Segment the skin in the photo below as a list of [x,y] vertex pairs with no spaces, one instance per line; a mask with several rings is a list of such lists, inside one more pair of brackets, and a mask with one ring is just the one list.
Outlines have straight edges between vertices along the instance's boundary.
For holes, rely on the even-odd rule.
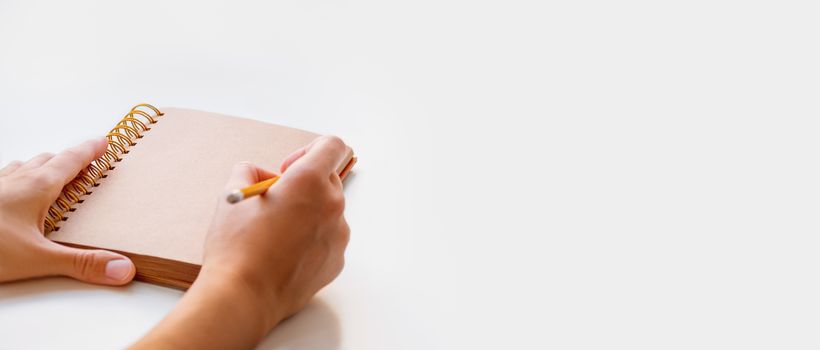
[[[206,241],[202,269],[198,278],[173,311],[132,348],[137,349],[198,349],[251,348],[284,319],[301,310],[318,291],[336,278],[342,269],[350,230],[343,216],[344,200],[341,181],[335,171],[345,159],[346,145],[337,137],[322,137],[287,157],[281,167],[282,179],[265,194],[231,205],[221,200],[216,209]],[[56,155],[42,154],[25,163],[13,162],[0,171],[0,282],[54,275],[66,275],[86,282],[113,285],[127,284],[134,276],[134,267],[126,257],[111,252],[83,250],[63,247],[44,238],[42,224],[49,206],[58,196],[62,188],[85,166],[105,152],[105,140],[92,140]],[[225,190],[236,189],[270,178],[275,175],[248,162],[235,165]],[[111,260],[120,274],[106,273],[106,267]]]
[[[45,238],[43,225],[48,209],[59,195],[64,185],[71,181],[80,171],[105,150],[107,142],[101,139],[89,141],[69,149],[57,155],[46,153],[38,155],[26,162],[12,162],[0,170],[0,282],[55,275],[65,275],[85,282],[109,285],[120,285],[128,283],[134,276],[135,268],[129,259],[121,255],[100,250],[85,250],[70,248],[56,244]],[[115,269],[107,276],[106,269],[110,261]]]

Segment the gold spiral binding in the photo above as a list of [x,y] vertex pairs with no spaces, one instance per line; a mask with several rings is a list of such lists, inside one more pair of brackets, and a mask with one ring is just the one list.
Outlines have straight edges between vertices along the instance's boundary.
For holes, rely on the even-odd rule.
[[71,207],[72,204],[81,202],[81,199],[77,195],[72,192],[65,192],[65,191],[61,194],[68,200],[69,210],[69,211],[73,211],[77,209]]
[[[105,153],[104,156],[94,161],[94,162],[91,166],[101,174],[99,177],[104,178],[108,176],[104,173],[105,170],[109,170],[113,168],[112,167],[110,163],[105,157]],[[102,166],[105,165],[104,167]]]
[[131,124],[130,126],[134,128],[139,127],[142,131],[146,131],[150,130],[142,121],[133,117],[130,114],[126,116],[126,117],[122,119],[118,125],[128,125],[128,123],[132,123]]
[[59,206],[61,211],[63,212],[67,212],[70,211],[71,207],[70,205],[64,198],[60,197],[59,197],[55,203]]
[[103,158],[109,162],[109,163],[108,171],[109,170],[115,169],[114,168],[110,163],[115,162],[117,162],[121,160],[113,149],[110,148],[105,151]]
[[95,179],[97,179],[102,178],[104,174],[102,172],[96,165],[92,163],[86,168],[86,172],[90,173]]
[[156,116],[161,116],[165,115],[160,110],[153,106],[152,105],[143,103],[144,104],[139,104],[135,106],[131,109],[132,112],[144,107],[149,109],[153,111],[154,112]]
[[136,109],[132,109],[132,111],[128,114],[135,117],[138,115],[146,118],[150,124],[152,124],[156,123],[156,119],[155,119],[147,113],[141,110]]
[[64,187],[61,194],[47,211],[44,223],[44,229],[45,233],[59,230],[59,222],[68,220],[68,213],[76,210],[76,204],[84,203],[82,197],[92,194],[92,188],[100,185],[100,180],[107,177],[106,171],[116,169],[113,163],[122,161],[122,155],[129,153],[129,148],[138,144],[137,140],[143,137],[145,133],[151,129],[148,125],[157,123],[158,117],[165,115],[160,110],[149,104],[137,104],[107,133],[108,147],[101,157],[93,161],[70,182]]
[[123,124],[119,124],[113,128],[110,132],[117,132],[122,131],[128,136],[134,138],[140,138],[142,137],[137,129],[131,126],[125,125]]

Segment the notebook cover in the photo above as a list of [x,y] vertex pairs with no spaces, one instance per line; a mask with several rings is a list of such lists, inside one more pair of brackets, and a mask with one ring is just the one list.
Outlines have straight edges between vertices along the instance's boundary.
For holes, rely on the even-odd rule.
[[[131,256],[137,266],[137,278],[167,285],[155,279],[176,262],[184,270],[196,273],[201,263],[205,236],[218,200],[224,200],[224,186],[235,162],[249,161],[267,169],[276,170],[287,155],[312,141],[318,134],[292,128],[218,114],[179,108],[160,108],[164,114],[122,158],[93,191],[61,225],[59,230],[49,234],[49,238],[63,244],[112,250]],[[354,160],[342,166],[347,172]],[[186,287],[191,283],[181,283],[178,287]]]

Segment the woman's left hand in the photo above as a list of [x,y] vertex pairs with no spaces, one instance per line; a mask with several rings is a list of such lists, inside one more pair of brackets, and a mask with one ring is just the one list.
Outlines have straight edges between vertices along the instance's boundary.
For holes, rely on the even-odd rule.
[[84,282],[109,285],[122,285],[132,281],[136,268],[127,257],[109,251],[71,248],[53,242],[44,236],[44,222],[49,208],[60,195],[63,187],[75,178],[79,172],[104,153],[107,147],[106,139],[88,141],[55,155],[47,153],[41,154],[24,163],[16,160],[0,170],[0,282],[54,275],[68,276]]

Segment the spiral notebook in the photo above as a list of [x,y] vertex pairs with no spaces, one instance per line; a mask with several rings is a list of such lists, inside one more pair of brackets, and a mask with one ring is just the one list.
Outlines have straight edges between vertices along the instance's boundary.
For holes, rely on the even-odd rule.
[[[287,155],[310,142],[319,135],[309,132],[282,126],[195,110],[176,108],[157,108],[143,103],[135,107],[108,133],[109,147],[102,157],[94,161],[69,184],[49,210],[45,223],[46,236],[56,242],[74,247],[112,250],[130,257],[137,267],[136,280],[185,289],[193,283],[200,269],[206,233],[218,200],[224,200],[224,187],[233,165],[240,161],[249,161],[268,169],[276,170]],[[355,162],[352,150],[348,150],[348,158],[338,170],[343,179]]]

